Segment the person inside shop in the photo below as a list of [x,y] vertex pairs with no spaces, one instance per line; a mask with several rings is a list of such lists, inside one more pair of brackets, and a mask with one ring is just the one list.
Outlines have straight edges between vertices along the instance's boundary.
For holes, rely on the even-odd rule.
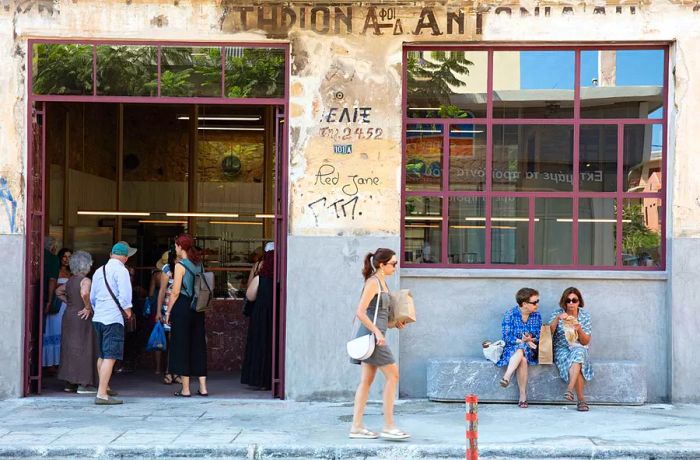
[[270,390],[272,383],[272,334],[273,312],[275,251],[273,242],[268,242],[265,246],[262,261],[258,263],[257,267],[253,267],[258,274],[252,273],[246,293],[247,300],[252,303],[248,306],[249,322],[245,353],[241,374],[241,383],[249,386],[255,390]]
[[588,348],[592,333],[590,312],[583,309],[584,301],[581,292],[575,287],[569,287],[563,291],[559,304],[559,308],[554,311],[549,322],[552,333],[554,360],[563,381],[567,383],[567,388],[563,397],[569,401],[574,401],[574,390],[576,393],[578,411],[587,412],[589,408],[584,395],[584,385],[594,377]]
[[[388,323],[391,298],[385,279],[395,273],[398,262],[394,250],[379,247],[374,253],[368,253],[364,260],[362,274],[364,278],[364,285],[361,297],[356,310],[356,317],[359,322],[355,332],[355,337],[373,334],[376,341],[376,345],[372,354],[362,361],[351,359],[352,364],[361,364],[361,378],[355,394],[352,426],[348,436],[353,439],[374,439],[380,437],[390,440],[405,440],[411,435],[397,428],[394,419],[394,404],[399,377],[399,368],[386,341],[385,335]],[[382,371],[385,379],[383,394],[384,427],[379,434],[366,428],[363,423],[363,416],[370,389],[378,369]],[[396,328],[401,329],[405,326],[397,321]]]
[[[161,258],[155,265],[159,270],[159,277],[157,298],[154,305],[157,306],[155,320],[162,322],[171,296],[173,283],[173,271],[171,267],[175,267],[180,260],[175,249],[173,244],[168,251],[164,252]],[[178,375],[173,375],[169,370],[169,362],[171,333],[171,329],[168,324],[164,324],[166,336],[166,352],[160,352],[156,351],[155,359],[157,371],[165,373],[162,383],[168,385],[175,383],[181,383],[181,377]]]
[[87,276],[92,266],[93,262],[91,255],[84,251],[77,251],[71,256],[69,264],[72,275],[65,284],[57,289],[57,294],[66,304],[66,309],[62,321],[61,344],[61,355],[57,378],[66,382],[65,391],[82,394],[94,394],[97,390],[98,379],[96,370],[97,354],[97,346],[94,328],[91,321],[93,312],[90,300],[91,280]]
[[173,394],[179,397],[191,397],[190,377],[197,377],[199,381],[199,387],[197,394],[201,396],[208,396],[207,383],[207,352],[205,322],[205,313],[196,311],[192,305],[194,294],[195,274],[202,272],[202,262],[201,251],[195,247],[194,238],[188,234],[180,234],[175,241],[175,248],[180,261],[174,266],[172,290],[165,314],[164,321],[171,326],[171,333],[169,361],[169,373],[181,376],[181,389]]
[[71,275],[69,264],[72,253],[72,250],[68,248],[62,248],[58,252],[59,267],[55,287],[52,292],[52,302],[48,307],[48,311],[45,320],[43,334],[42,363],[43,367],[50,367],[53,373],[57,370],[57,366],[60,364],[61,348],[61,332],[63,316],[67,305],[60,298],[56,297],[56,289],[66,283]]
[[501,359],[495,364],[500,367],[507,367],[504,375],[499,384],[504,388],[508,387],[513,374],[517,372],[517,379],[519,391],[519,398],[518,407],[523,408],[528,408],[527,394],[528,366],[537,364],[537,356],[536,351],[539,340],[542,321],[541,316],[537,311],[539,300],[539,292],[531,288],[522,288],[516,294],[516,306],[505,312],[502,322],[502,338],[505,343]]
[[98,391],[95,400],[96,405],[112,405],[123,404],[122,400],[115,398],[116,393],[110,389],[109,384],[116,361],[123,359],[125,330],[124,324],[132,315],[132,286],[128,270],[125,265],[128,259],[136,253],[137,249],[130,247],[125,241],[118,241],[112,248],[109,261],[95,271],[90,292],[90,300],[94,312],[92,320],[95,331],[98,348],[98,355],[97,366],[99,378]]

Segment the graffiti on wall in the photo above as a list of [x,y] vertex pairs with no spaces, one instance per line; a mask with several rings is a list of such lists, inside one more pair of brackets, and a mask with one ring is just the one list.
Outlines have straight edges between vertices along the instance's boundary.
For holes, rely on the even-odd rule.
[[13,196],[6,178],[0,175],[0,201],[5,212],[9,229],[9,233],[16,233],[17,230],[16,225],[16,218],[17,204],[15,199]]

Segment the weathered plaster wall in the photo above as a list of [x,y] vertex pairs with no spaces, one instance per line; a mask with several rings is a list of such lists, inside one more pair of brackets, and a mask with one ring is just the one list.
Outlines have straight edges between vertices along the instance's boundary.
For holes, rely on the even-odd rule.
[[21,359],[23,346],[24,318],[24,310],[22,300],[24,293],[23,285],[24,265],[24,238],[20,235],[0,235],[0,251],[3,255],[4,270],[3,281],[0,286],[0,315],[3,319],[3,332],[0,336],[0,365],[2,369],[0,373],[0,399],[21,396],[22,391],[21,380],[23,363]]
[[[22,232],[24,202],[23,193],[26,142],[25,57],[27,37],[44,37],[198,41],[246,41],[279,40],[292,42],[290,126],[290,284],[307,284],[309,275],[291,255],[301,256],[308,245],[293,237],[316,237],[313,244],[329,249],[336,236],[356,237],[375,236],[367,241],[398,246],[401,149],[401,46],[406,41],[514,41],[519,42],[644,41],[660,40],[673,42],[671,132],[669,151],[673,166],[669,173],[668,239],[687,238],[689,244],[700,236],[700,183],[695,176],[700,160],[696,153],[694,134],[700,130],[697,102],[700,98],[700,86],[693,78],[700,73],[700,11],[688,2],[648,1],[606,6],[599,2],[560,3],[512,2],[511,6],[502,3],[441,1],[407,6],[359,1],[353,9],[351,25],[334,9],[329,9],[326,31],[326,11],[307,4],[284,4],[294,15],[294,25],[290,27],[292,14],[281,6],[256,9],[273,2],[252,1],[250,9],[237,1],[169,0],[142,2],[84,0],[80,2],[39,0],[29,1],[0,0],[0,61],[9,72],[0,73],[0,176],[6,177],[8,186],[0,191],[10,191],[17,205],[15,225],[11,226],[5,210],[0,210],[0,233]],[[327,388],[345,391],[353,382],[334,384],[302,378],[307,371],[288,364],[289,394],[310,394]],[[331,309],[329,317],[323,314],[307,317],[304,323],[290,319],[288,330],[288,355],[309,351],[289,337],[333,324],[337,311]],[[674,283],[671,324],[682,320],[678,302],[690,296],[690,286]],[[327,294],[326,300],[355,298],[356,283],[348,283]],[[700,369],[674,374],[680,383],[673,388],[685,389],[700,376]],[[673,339],[695,350],[700,346],[700,338],[685,329]],[[303,310],[308,302],[301,294],[290,295],[288,306],[290,312]],[[345,277],[358,268],[341,264],[335,276]],[[439,288],[440,281],[420,280],[427,292]],[[446,14],[457,14],[464,11],[463,28]],[[342,149],[352,146],[351,155],[334,154],[336,143]],[[323,359],[326,351],[319,349],[308,360]],[[676,354],[673,368],[683,365],[684,355]],[[697,263],[689,258],[687,273],[694,273]],[[689,392],[687,399],[700,398],[698,392]],[[413,346],[422,346],[419,337]],[[342,110],[348,108],[349,120]]]

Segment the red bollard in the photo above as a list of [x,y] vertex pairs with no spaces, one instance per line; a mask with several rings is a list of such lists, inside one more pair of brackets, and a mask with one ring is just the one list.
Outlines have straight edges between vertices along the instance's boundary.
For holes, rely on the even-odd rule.
[[478,400],[477,395],[471,394],[465,397],[466,409],[466,416],[467,426],[466,437],[467,441],[466,456],[466,460],[478,460]]

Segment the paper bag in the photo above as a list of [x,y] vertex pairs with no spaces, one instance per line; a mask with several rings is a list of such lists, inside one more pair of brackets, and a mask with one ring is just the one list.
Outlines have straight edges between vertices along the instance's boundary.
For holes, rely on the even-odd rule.
[[553,350],[552,335],[550,327],[548,324],[542,324],[540,332],[540,337],[538,349],[538,364],[553,364]]
[[402,322],[405,324],[416,322],[416,313],[412,295],[408,289],[402,289],[391,293],[391,300],[389,322],[388,327],[395,327],[395,322]]

